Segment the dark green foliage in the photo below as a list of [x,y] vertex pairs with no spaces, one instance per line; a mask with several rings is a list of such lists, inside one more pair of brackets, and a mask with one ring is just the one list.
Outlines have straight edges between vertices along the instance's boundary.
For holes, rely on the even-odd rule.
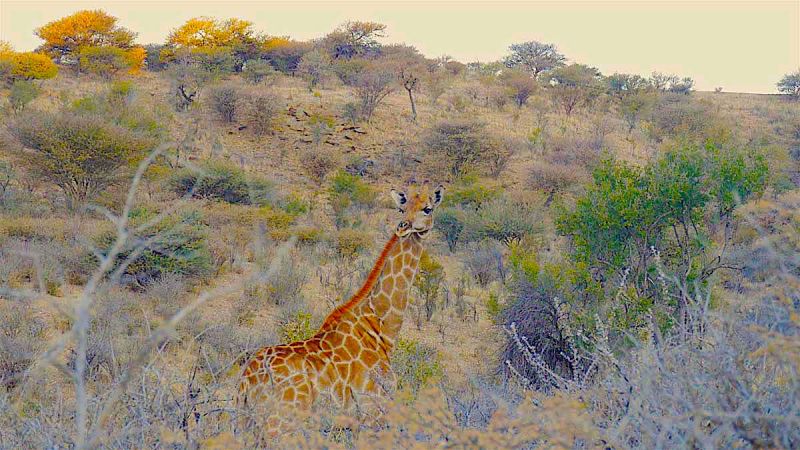
[[[212,266],[212,259],[207,244],[206,229],[202,224],[200,214],[193,212],[168,215],[129,240],[128,244],[119,255],[115,270],[121,277],[121,281],[127,284],[146,285],[168,274],[176,274],[193,277],[201,277],[210,273]],[[138,209],[131,212],[130,223],[135,226],[146,223],[154,218],[156,213],[146,209]],[[99,248],[109,248],[117,235],[112,231],[100,235],[96,239]]]
[[437,213],[435,220],[435,229],[439,231],[447,244],[450,251],[454,251],[464,228],[464,212],[459,209],[451,207],[446,207]]
[[366,208],[368,209],[373,207],[377,197],[376,192],[357,175],[352,175],[340,169],[335,175],[332,181],[331,192],[331,201],[336,217],[336,223],[338,227],[355,225],[355,223],[352,219],[354,209]]
[[171,180],[172,189],[177,193],[183,195],[190,195],[195,198],[219,200],[235,204],[252,204],[259,205],[272,204],[274,197],[274,187],[272,183],[266,180],[247,175],[243,170],[229,164],[212,162],[200,166],[198,170],[184,169],[176,173]]
[[577,203],[574,210],[562,214],[557,225],[560,233],[571,237],[574,248],[572,259],[599,269],[610,284],[613,277],[627,276],[639,296],[658,295],[653,264],[655,253],[663,254],[662,263],[677,267],[699,280],[707,278],[718,267],[703,257],[711,245],[708,235],[709,226],[720,221],[727,222],[733,209],[740,202],[764,190],[768,168],[761,157],[737,150],[723,150],[709,146],[705,148],[687,148],[669,151],[648,167],[641,169],[614,160],[606,160],[594,171],[594,183]]

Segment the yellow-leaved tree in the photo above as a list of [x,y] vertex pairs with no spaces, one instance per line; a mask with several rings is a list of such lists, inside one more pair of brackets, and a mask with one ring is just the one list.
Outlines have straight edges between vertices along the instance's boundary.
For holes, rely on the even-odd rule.
[[11,66],[11,77],[17,79],[34,80],[49,79],[55,77],[58,72],[58,67],[49,56],[41,53],[27,52],[15,53],[10,56]]
[[[79,64],[80,70],[98,73],[107,77],[124,69],[131,73],[138,72],[143,66],[146,52],[142,47],[135,44],[136,33],[117,24],[118,19],[101,10],[84,10],[48,23],[36,30],[35,34],[45,41],[38,50],[56,58],[66,57]],[[112,73],[103,72],[108,68]]]
[[15,52],[12,46],[7,41],[0,41],[0,79],[9,83],[19,80],[36,80],[47,79],[55,77],[58,72],[58,68],[54,62],[45,54],[30,52]]
[[256,58],[260,55],[263,45],[267,38],[254,30],[252,22],[235,18],[223,20],[207,17],[191,18],[179,27],[171,31],[166,42],[167,46],[162,53],[161,59],[167,61],[173,60],[176,56],[188,52],[201,54],[218,53],[223,51],[229,53],[234,60],[234,67],[237,71],[241,69],[245,61]]

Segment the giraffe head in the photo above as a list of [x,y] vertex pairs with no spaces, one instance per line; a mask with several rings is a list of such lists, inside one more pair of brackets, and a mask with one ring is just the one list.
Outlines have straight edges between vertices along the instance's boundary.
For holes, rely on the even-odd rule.
[[413,185],[404,191],[391,190],[391,195],[397,207],[402,215],[402,218],[398,224],[395,231],[398,237],[404,237],[416,232],[421,238],[428,234],[433,225],[433,212],[441,202],[444,190],[442,184],[432,189],[427,182],[421,185]]

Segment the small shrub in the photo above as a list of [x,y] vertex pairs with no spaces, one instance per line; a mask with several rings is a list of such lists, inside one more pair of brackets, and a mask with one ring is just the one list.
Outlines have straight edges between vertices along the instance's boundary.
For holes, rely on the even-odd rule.
[[437,303],[444,279],[444,271],[443,266],[426,251],[424,250],[419,263],[417,275],[414,280],[414,286],[419,294],[423,303],[418,306],[417,326],[421,329],[422,321],[422,314],[419,313],[424,309],[425,321],[430,321],[437,307]]
[[237,103],[239,102],[240,94],[237,88],[229,84],[218,86],[211,89],[209,95],[209,100],[211,109],[217,117],[224,122],[231,123],[235,120],[237,113]]
[[488,298],[486,304],[487,313],[492,322],[497,323],[499,318],[500,319],[504,309],[503,305],[501,304],[499,295],[494,291],[489,291]]
[[170,181],[173,190],[180,195],[187,195],[191,194],[193,198],[219,200],[234,204],[247,204],[264,205],[273,203],[274,197],[274,185],[267,180],[247,175],[238,167],[225,163],[212,162],[202,165],[199,170],[184,169],[176,173]]
[[335,248],[338,257],[351,260],[354,259],[372,246],[372,241],[367,234],[360,230],[349,228],[345,228],[338,231],[335,238]]
[[42,318],[38,315],[26,304],[22,302],[4,302],[0,309],[0,385],[6,390],[10,390],[19,383],[27,370],[36,359],[44,340],[44,334],[47,329],[47,325]]
[[271,93],[257,92],[251,92],[245,97],[241,99],[240,110],[240,121],[250,130],[257,135],[264,135],[271,132],[274,120],[281,107],[280,102],[277,96]]
[[485,123],[471,119],[457,119],[453,120],[444,120],[437,123],[426,133],[425,142],[431,153],[453,176],[459,177],[472,170],[487,163],[490,155],[498,150],[499,142],[486,132]]
[[397,378],[397,389],[404,392],[409,400],[416,398],[420,391],[443,376],[443,371],[436,350],[432,348],[413,340],[400,339],[397,343],[391,356],[391,367]]
[[277,74],[277,72],[270,63],[264,60],[249,60],[242,71],[242,77],[249,82],[253,84],[259,84],[274,78]]
[[281,333],[283,340],[288,343],[300,341],[308,339],[315,335],[318,329],[318,328],[312,325],[312,314],[302,311],[297,311],[293,317],[280,325]]
[[342,110],[342,114],[351,124],[355,126],[361,119],[362,115],[360,107],[357,103],[353,102],[348,102],[343,105]]
[[477,241],[487,238],[496,240],[507,246],[518,244],[527,237],[539,232],[543,221],[538,211],[530,204],[513,200],[504,196],[485,203],[477,210],[466,215],[465,228],[464,232],[470,240]]
[[547,198],[544,204],[545,207],[549,206],[558,194],[566,192],[572,187],[580,185],[589,180],[589,175],[582,167],[574,165],[554,164],[543,162],[536,162],[532,167],[529,173],[528,185],[533,189],[547,191]]
[[315,149],[306,151],[300,156],[302,157],[303,165],[308,173],[317,184],[322,184],[324,177],[341,164],[337,154],[329,150]]
[[468,251],[463,260],[467,269],[480,286],[485,288],[493,281],[505,278],[505,269],[502,253],[496,244],[486,242],[472,246]]
[[39,96],[40,90],[33,82],[20,80],[13,83],[10,89],[9,96],[9,101],[14,112],[18,113],[22,112],[29,103]]
[[[212,271],[212,263],[206,236],[207,230],[200,222],[200,217],[196,213],[188,212],[183,214],[173,214],[144,230],[118,256],[118,265],[116,270],[120,270],[120,264],[130,257],[129,264],[120,271],[121,281],[125,284],[145,286],[167,274],[178,274],[188,277],[204,277]],[[156,216],[154,212],[144,209],[132,211],[131,224],[136,225],[144,223]],[[115,232],[110,230],[99,234],[94,240],[99,249],[108,249],[115,238]],[[146,243],[142,250],[136,247]]]
[[454,252],[461,237],[462,232],[464,228],[464,212],[456,208],[448,207],[438,212],[435,218],[435,228],[442,236],[447,244],[450,251]]

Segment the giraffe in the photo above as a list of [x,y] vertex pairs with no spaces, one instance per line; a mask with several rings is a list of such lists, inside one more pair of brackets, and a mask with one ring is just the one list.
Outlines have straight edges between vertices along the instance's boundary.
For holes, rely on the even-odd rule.
[[281,422],[279,411],[288,408],[309,410],[321,393],[329,395],[340,408],[348,409],[361,394],[372,395],[380,394],[380,377],[391,376],[389,358],[401,329],[409,291],[414,279],[423,250],[423,241],[433,226],[433,211],[441,202],[444,189],[440,184],[432,190],[427,182],[421,185],[412,185],[406,192],[391,190],[391,195],[402,217],[361,287],[350,299],[333,310],[313,337],[302,341],[259,349],[245,364],[240,379],[238,399],[245,403],[271,398],[277,407],[267,419],[267,428],[274,437]]

